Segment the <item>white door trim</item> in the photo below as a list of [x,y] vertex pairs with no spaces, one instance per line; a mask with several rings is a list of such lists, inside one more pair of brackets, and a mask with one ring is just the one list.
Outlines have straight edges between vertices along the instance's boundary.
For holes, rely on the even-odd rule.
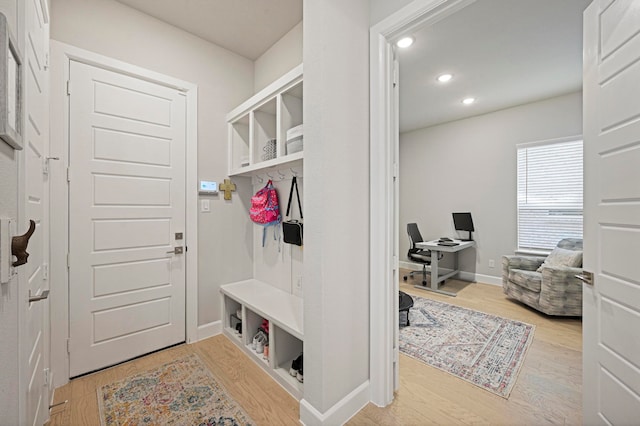
[[370,369],[371,402],[379,406],[386,406],[393,400],[394,382],[394,372],[393,363],[396,356],[393,346],[394,331],[398,326],[398,317],[394,311],[394,290],[398,286],[393,281],[393,269],[397,267],[398,260],[393,258],[393,250],[398,233],[398,225],[394,219],[393,153],[398,139],[393,135],[393,118],[397,108],[394,102],[392,82],[393,62],[393,42],[402,35],[420,26],[431,25],[470,4],[476,0],[416,0],[370,28],[370,200]]
[[187,105],[186,130],[186,215],[185,244],[188,248],[186,259],[186,343],[197,342],[197,297],[198,285],[197,276],[198,260],[197,173],[197,85],[53,40],[51,40],[51,104],[50,118],[51,156],[60,158],[60,161],[52,162],[50,171],[51,193],[51,266],[50,270],[51,296],[51,354],[52,370],[56,372],[54,388],[65,384],[69,378],[69,366],[67,348],[69,324],[67,250],[69,245],[68,234],[68,196],[67,175],[69,144],[69,126],[67,84],[70,64],[72,60],[120,73],[175,89],[185,93]]

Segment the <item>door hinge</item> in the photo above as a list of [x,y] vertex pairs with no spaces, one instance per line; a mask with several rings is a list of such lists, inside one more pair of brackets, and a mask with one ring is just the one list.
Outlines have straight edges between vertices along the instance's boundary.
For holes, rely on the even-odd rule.
[[68,338],[66,342],[67,346],[67,353],[70,354],[70,338]]
[[69,80],[67,80],[66,87],[67,95],[71,95],[71,81]]
[[42,266],[42,277],[43,281],[47,281],[49,277],[49,265],[46,263],[45,262]]
[[399,167],[398,163],[394,163],[393,166],[393,178],[396,179],[398,178],[399,172]]
[[68,270],[70,267],[70,255],[68,252],[67,255],[66,263]]
[[49,384],[49,380],[50,370],[49,368],[45,368],[43,371],[44,375],[44,385],[48,386]]
[[49,69],[50,63],[50,56],[49,52],[46,52],[44,56],[44,68],[45,70]]
[[67,182],[70,182],[71,178],[71,174],[70,169],[71,168],[67,167],[66,174]]

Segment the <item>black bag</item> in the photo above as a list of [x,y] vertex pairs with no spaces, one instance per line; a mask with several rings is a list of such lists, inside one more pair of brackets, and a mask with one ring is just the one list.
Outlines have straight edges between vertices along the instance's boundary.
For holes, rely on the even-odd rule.
[[295,186],[296,195],[300,213],[300,220],[286,220],[282,222],[283,230],[283,238],[285,243],[287,243],[302,246],[303,242],[303,225],[302,221],[303,217],[299,193],[297,183],[297,178],[293,176],[286,213],[285,217],[288,217],[290,213],[291,203],[293,195],[293,190]]

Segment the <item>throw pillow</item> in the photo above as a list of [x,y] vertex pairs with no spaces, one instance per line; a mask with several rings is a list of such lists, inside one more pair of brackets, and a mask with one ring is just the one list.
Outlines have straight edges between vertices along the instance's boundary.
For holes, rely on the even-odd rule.
[[536,271],[541,272],[543,267],[559,267],[563,266],[572,267],[580,267],[582,264],[582,251],[577,251],[564,249],[556,247],[547,257],[544,262]]

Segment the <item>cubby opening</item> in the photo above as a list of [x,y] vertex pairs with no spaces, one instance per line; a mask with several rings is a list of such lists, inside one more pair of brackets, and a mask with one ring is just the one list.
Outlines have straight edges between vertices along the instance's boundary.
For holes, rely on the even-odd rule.
[[253,111],[254,128],[253,129],[254,153],[253,163],[258,163],[275,159],[277,155],[277,122],[276,118],[277,104],[276,98],[273,98]]
[[250,163],[250,124],[249,115],[247,114],[230,124],[230,146],[231,164],[232,168],[247,167]]

